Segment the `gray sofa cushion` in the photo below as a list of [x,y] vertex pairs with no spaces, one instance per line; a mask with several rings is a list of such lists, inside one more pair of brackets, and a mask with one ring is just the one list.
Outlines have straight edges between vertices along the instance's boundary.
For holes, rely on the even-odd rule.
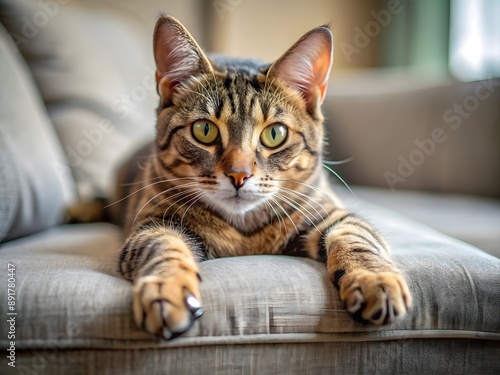
[[0,181],[0,241],[12,239],[61,223],[64,215],[65,206],[75,198],[75,188],[71,172],[66,166],[66,160],[31,75],[26,65],[5,29],[0,24]]
[[[114,227],[102,224],[63,226],[3,245],[0,254],[0,267],[5,270],[7,261],[16,265],[18,321],[16,343],[18,350],[36,352],[51,347],[59,351],[74,350],[112,349],[129,351],[135,349],[178,349],[175,353],[190,352],[185,348],[197,347],[196,352],[211,361],[224,362],[224,357],[213,357],[214,353],[227,345],[285,345],[275,353],[293,353],[291,361],[327,347],[338,347],[351,352],[353,360],[366,361],[359,356],[373,344],[374,350],[388,350],[401,361],[397,348],[421,347],[412,360],[418,363],[427,360],[421,356],[429,352],[429,339],[449,338],[440,350],[464,354],[475,348],[470,356],[487,355],[484,363],[473,362],[471,369],[490,369],[493,364],[500,370],[500,362],[490,356],[500,348],[500,289],[500,260],[467,245],[381,209],[373,210],[364,205],[361,210],[385,234],[392,246],[394,259],[407,276],[414,299],[414,307],[409,316],[392,325],[377,327],[355,323],[346,312],[321,263],[307,259],[282,256],[254,256],[211,260],[201,264],[203,282],[201,288],[205,314],[188,333],[169,343],[150,337],[135,326],[130,313],[131,288],[129,283],[115,276],[116,252],[120,244],[120,232]],[[321,358],[322,366],[333,366],[334,354]],[[0,331],[0,344],[6,345],[6,326],[2,325]],[[6,283],[6,272],[0,275],[2,286]],[[178,364],[178,369],[185,369],[189,364]],[[380,346],[379,341],[387,342],[387,346]],[[395,348],[391,343],[399,341]]]
[[395,211],[438,230],[443,233],[473,245],[500,259],[500,199],[454,194],[448,194],[399,190],[393,191],[385,189],[356,186],[352,188],[357,197]]

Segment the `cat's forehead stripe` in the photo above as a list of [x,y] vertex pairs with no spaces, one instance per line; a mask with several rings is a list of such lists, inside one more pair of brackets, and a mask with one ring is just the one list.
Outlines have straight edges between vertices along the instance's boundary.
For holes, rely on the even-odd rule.
[[222,102],[227,102],[230,107],[231,114],[236,112],[235,95],[234,97],[232,86],[233,88],[233,81],[229,75],[228,75],[224,81],[224,87],[225,89],[223,93]]
[[224,78],[223,83],[219,91],[220,99],[213,110],[215,116],[221,123],[226,124],[230,138],[228,141],[233,145],[248,142],[251,137],[254,125],[264,120],[258,96],[260,87],[256,87],[255,81],[239,74],[229,73]]

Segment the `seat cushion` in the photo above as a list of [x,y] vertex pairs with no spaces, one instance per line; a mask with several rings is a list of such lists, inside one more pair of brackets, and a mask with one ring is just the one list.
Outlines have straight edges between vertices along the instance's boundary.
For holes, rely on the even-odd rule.
[[435,193],[416,191],[407,191],[403,190],[391,191],[387,189],[356,186],[353,190],[357,197],[365,201],[374,202],[378,205],[388,208],[427,225],[443,233],[473,245],[500,259],[500,199],[467,195]]
[[[348,315],[328,277],[323,264],[309,259],[284,256],[252,256],[210,260],[201,264],[202,277],[201,292],[205,313],[189,332],[174,341],[167,343],[143,333],[131,320],[131,284],[116,275],[116,255],[120,245],[120,232],[116,227],[105,224],[62,226],[2,245],[0,252],[0,266],[6,271],[8,262],[16,267],[16,309],[19,313],[16,329],[16,346],[19,351],[56,345],[60,349],[92,348],[136,349],[235,344],[345,342],[440,338],[500,340],[500,289],[500,260],[472,247],[402,218],[383,209],[369,210],[364,206],[363,210],[387,237],[392,246],[394,259],[407,277],[414,299],[414,308],[408,316],[391,325],[380,327],[356,323]],[[0,344],[7,345],[7,325],[0,325]],[[0,284],[7,285],[7,272],[0,273]],[[3,305],[7,306],[7,296],[3,294]]]

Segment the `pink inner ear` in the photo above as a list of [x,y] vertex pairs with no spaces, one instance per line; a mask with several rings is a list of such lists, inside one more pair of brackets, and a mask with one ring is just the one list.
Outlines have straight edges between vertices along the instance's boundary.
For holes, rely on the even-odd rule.
[[330,31],[325,28],[318,28],[307,34],[300,40],[283,56],[278,60],[277,65],[273,74],[304,93],[305,98],[308,102],[308,106],[314,104],[313,102],[317,100],[321,103],[324,99],[333,58],[332,57],[332,41]]
[[168,81],[171,87],[179,83],[188,79],[202,69],[201,57],[198,51],[195,43],[186,31],[184,31],[180,25],[168,18],[159,21],[156,27],[154,39],[154,54],[157,67],[157,73],[156,75],[157,83],[164,78]]
[[190,59],[190,53],[186,51],[188,49],[183,47],[179,40],[179,34],[172,30],[174,28],[167,26],[157,29],[157,38],[154,45],[154,52],[157,68],[157,80],[167,75],[169,81],[176,81],[192,72],[192,65],[187,63],[183,64],[182,62]]

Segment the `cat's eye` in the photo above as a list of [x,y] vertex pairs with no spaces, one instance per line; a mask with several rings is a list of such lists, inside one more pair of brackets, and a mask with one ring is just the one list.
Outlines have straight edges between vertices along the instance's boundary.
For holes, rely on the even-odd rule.
[[261,143],[266,147],[271,148],[276,148],[283,144],[287,137],[288,131],[286,127],[282,124],[272,124],[263,130],[260,136]]
[[215,143],[219,138],[219,130],[216,125],[212,122],[208,120],[199,120],[194,122],[192,126],[192,134],[196,140],[203,144],[208,145]]

